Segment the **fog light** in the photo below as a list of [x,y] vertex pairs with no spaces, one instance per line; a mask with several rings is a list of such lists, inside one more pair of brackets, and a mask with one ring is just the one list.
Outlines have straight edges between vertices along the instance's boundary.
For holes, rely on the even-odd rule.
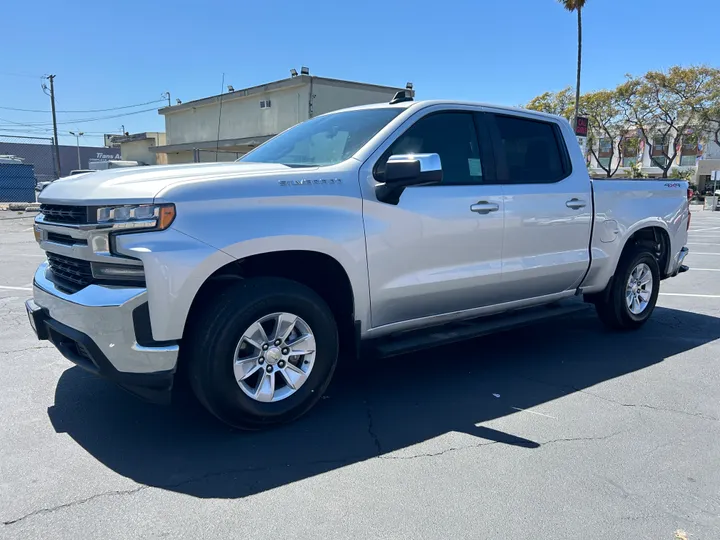
[[114,264],[92,263],[92,272],[94,277],[98,279],[128,281],[144,281],[145,277],[143,266],[135,266]]

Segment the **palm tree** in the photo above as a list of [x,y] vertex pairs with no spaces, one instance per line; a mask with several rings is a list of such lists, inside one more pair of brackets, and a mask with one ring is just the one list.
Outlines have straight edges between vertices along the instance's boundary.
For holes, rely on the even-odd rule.
[[579,111],[580,91],[581,64],[582,56],[582,8],[585,6],[586,0],[558,0],[563,6],[567,10],[571,12],[576,11],[577,13],[578,27],[578,50],[577,71],[576,86],[575,107],[574,116],[575,120],[574,125],[576,124]]

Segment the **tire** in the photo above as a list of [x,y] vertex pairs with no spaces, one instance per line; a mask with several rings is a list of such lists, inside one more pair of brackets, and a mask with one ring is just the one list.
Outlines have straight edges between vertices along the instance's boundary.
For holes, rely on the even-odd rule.
[[[657,258],[649,247],[638,245],[621,256],[614,276],[605,291],[598,296],[594,301],[597,313],[600,319],[607,327],[617,330],[635,330],[641,327],[650,317],[655,307],[658,297],[660,281],[660,273]],[[636,269],[648,269],[651,276],[651,284],[652,288],[647,296],[647,304],[643,307],[641,302],[631,308],[628,304],[626,293],[631,276]],[[646,289],[641,288],[639,294]]]
[[[240,281],[224,289],[197,314],[189,335],[186,359],[190,384],[199,401],[217,418],[235,428],[247,430],[259,430],[295,420],[315,405],[322,396],[331,380],[337,364],[339,345],[337,326],[331,311],[323,299],[308,287],[290,280],[278,278],[253,278]],[[271,340],[268,350],[264,351],[245,340],[246,335],[265,317],[269,317],[261,326],[268,340],[272,339],[276,328],[281,325],[276,319],[280,313],[293,315],[298,317],[287,341],[276,348]],[[299,328],[309,328],[303,335],[314,336],[314,355],[285,356],[285,351],[299,350],[300,346],[290,342],[293,335],[299,335]],[[266,369],[276,369],[267,376],[275,381],[273,386],[269,381],[265,388],[273,387],[273,395],[276,401],[268,402],[269,391],[263,391],[263,401],[253,391],[253,380],[261,388]],[[238,375],[237,358],[253,358],[257,354],[262,360],[244,362],[248,370],[256,369],[246,380]],[[295,390],[288,382],[287,373],[295,378],[302,368],[310,370]],[[261,340],[256,330],[250,339],[258,345]],[[299,364],[291,373],[289,363]]]

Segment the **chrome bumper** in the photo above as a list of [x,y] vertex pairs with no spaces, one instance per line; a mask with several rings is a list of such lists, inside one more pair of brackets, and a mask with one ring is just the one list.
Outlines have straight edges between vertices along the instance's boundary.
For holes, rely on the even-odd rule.
[[[143,288],[90,285],[75,293],[69,294],[60,290],[46,276],[49,264],[43,263],[36,271],[33,284],[34,304],[45,312],[47,318],[86,336],[97,346],[97,350],[110,362],[109,370],[125,374],[152,374],[158,372],[174,372],[180,347],[176,344],[164,344],[160,346],[139,346],[134,321],[133,312],[147,302],[147,290]],[[101,375],[105,375],[100,368]]]

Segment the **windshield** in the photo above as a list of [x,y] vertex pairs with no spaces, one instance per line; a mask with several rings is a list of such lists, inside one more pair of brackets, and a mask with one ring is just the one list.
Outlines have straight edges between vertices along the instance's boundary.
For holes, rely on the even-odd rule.
[[270,140],[237,161],[283,164],[289,166],[323,166],[337,164],[351,157],[389,122],[401,113],[404,109],[395,107],[354,110],[321,116],[299,124]]

